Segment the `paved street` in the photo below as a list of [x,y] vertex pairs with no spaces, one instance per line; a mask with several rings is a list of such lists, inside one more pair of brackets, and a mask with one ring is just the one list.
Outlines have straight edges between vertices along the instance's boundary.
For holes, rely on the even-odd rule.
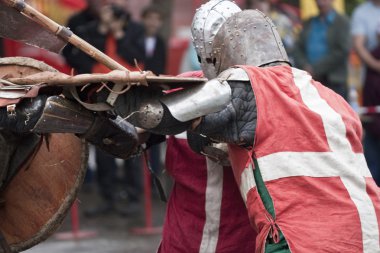
[[[83,231],[94,231],[97,233],[96,237],[90,239],[70,240],[58,240],[55,234],[46,241],[35,247],[26,251],[28,253],[43,253],[47,252],[62,253],[137,253],[152,253],[156,251],[161,238],[161,234],[151,235],[136,235],[132,232],[133,228],[144,226],[144,214],[143,203],[135,215],[127,217],[122,217],[115,213],[108,214],[95,218],[86,218],[83,214],[84,210],[95,206],[99,201],[94,188],[80,194],[80,202],[79,206],[80,212],[80,229]],[[164,215],[165,208],[165,204],[154,198],[153,205],[153,218],[154,226],[161,226]],[[70,231],[71,227],[71,223],[70,216],[68,216],[58,233]],[[125,208],[127,204],[120,200],[120,207]]]
[[28,253],[40,253],[44,252],[65,253],[72,253],[76,252],[81,253],[129,253],[135,252],[142,253],[150,253],[155,252],[158,244],[160,240],[160,236],[149,236],[139,237],[127,235],[122,236],[118,235],[111,235],[101,233],[103,234],[99,234],[98,238],[76,241],[58,241],[51,239],[25,252]]

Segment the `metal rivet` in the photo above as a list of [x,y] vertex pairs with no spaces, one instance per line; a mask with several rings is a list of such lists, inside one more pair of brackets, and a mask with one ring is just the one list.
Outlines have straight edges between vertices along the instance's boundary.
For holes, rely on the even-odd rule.
[[105,145],[109,145],[113,144],[113,141],[112,140],[108,138],[104,138],[103,141],[103,142]]

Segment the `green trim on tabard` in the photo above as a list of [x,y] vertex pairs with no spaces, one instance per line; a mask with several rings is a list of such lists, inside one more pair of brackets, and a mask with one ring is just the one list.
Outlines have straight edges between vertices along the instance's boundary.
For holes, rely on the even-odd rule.
[[253,171],[254,177],[258,192],[263,203],[265,208],[273,218],[275,220],[276,218],[273,201],[266,187],[261,174],[257,160],[257,159],[254,158],[254,165],[255,169]]
[[[265,208],[268,212],[273,218],[275,221],[276,217],[273,201],[269,193],[268,189],[267,189],[263,180],[257,160],[254,157],[254,167],[253,172],[258,193],[262,201]],[[266,241],[265,249],[265,253],[291,253],[287,242],[283,234],[279,228],[278,228],[280,240],[278,243],[275,243],[269,235]]]

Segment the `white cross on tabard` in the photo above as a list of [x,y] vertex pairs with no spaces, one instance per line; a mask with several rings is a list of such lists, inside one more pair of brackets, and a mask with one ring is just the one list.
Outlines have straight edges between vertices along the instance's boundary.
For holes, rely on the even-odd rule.
[[[258,161],[263,179],[265,182],[281,178],[298,176],[319,177],[340,177],[352,200],[357,208],[361,223],[363,242],[363,253],[369,253],[380,252],[379,243],[379,229],[374,206],[366,190],[366,183],[365,178],[371,176],[363,154],[357,154],[352,151],[351,146],[346,136],[346,128],[341,116],[335,111],[328,104],[320,95],[316,87],[311,82],[311,76],[300,70],[293,68],[292,70],[295,84],[299,88],[303,102],[309,109],[321,116],[323,123],[326,136],[331,152],[281,152],[272,154],[259,158]],[[241,173],[241,182],[240,189],[245,202],[246,201],[248,191],[256,186],[251,164]]]

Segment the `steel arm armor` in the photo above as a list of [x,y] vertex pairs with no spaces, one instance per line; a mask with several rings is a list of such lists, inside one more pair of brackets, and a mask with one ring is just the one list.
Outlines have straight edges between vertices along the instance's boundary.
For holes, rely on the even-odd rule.
[[0,127],[16,133],[35,133],[39,134],[52,133],[74,133],[107,152],[115,156],[126,159],[137,150],[138,142],[138,138],[136,130],[132,125],[119,117],[115,118],[110,118],[106,115],[99,115],[89,111],[77,103],[59,96],[49,96],[42,95],[32,99],[25,99],[20,103],[16,105],[15,109],[11,112],[5,108],[0,108]]
[[165,134],[176,134],[184,131],[191,127],[191,120],[192,120],[207,114],[223,109],[230,100],[231,90],[227,83],[228,82],[220,82],[215,79],[198,86],[192,87],[157,97],[143,100],[129,115],[125,115],[132,124],[136,126],[147,130],[154,133]]
[[[203,121],[204,124],[196,129],[199,133],[207,135],[211,132],[211,126],[216,127],[218,123],[222,129],[224,124],[229,124],[234,119],[226,118],[232,116],[230,110],[240,102],[253,103],[254,105],[253,93],[250,86],[249,79],[245,71],[239,68],[231,68],[221,73],[216,79],[213,79],[200,86],[192,87],[179,91],[146,99],[128,112],[124,111],[123,117],[127,117],[130,122],[139,127],[155,133],[172,135],[179,133],[191,128],[193,120],[206,115],[208,120]],[[129,100],[139,96],[133,96],[129,95]],[[253,107],[246,106],[243,108],[248,108],[253,110]],[[239,107],[235,110],[239,111]]]

